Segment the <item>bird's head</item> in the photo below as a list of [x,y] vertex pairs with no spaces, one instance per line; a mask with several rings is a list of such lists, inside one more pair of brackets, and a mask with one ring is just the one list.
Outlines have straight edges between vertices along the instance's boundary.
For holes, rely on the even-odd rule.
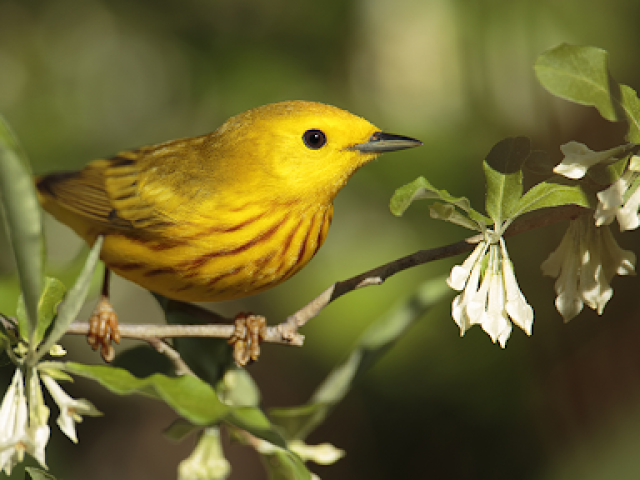
[[418,146],[421,142],[408,137],[384,133],[365,119],[335,107],[319,103],[302,101],[289,101],[258,107],[231,118],[215,132],[219,142],[224,143],[225,156],[239,169],[245,169],[258,184],[252,186],[259,188],[274,189],[277,195],[311,198],[330,202],[357,169],[383,153]]

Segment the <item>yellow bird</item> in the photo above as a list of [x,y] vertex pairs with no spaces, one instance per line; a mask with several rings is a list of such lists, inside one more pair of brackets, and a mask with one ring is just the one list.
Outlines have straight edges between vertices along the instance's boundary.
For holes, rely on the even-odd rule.
[[[177,300],[191,302],[213,302],[239,298],[266,290],[288,279],[307,264],[325,240],[333,215],[333,199],[355,171],[382,153],[418,146],[421,142],[408,137],[384,133],[364,119],[332,106],[313,102],[289,101],[262,106],[234,116],[212,133],[122,152],[111,158],[93,161],[80,171],[49,174],[36,179],[40,202],[45,210],[70,227],[91,246],[99,234],[104,236],[101,258],[109,269],[149,290]],[[117,322],[102,303],[103,320],[110,317],[106,338],[93,338],[94,348],[102,344],[104,357],[113,337],[118,340]]]

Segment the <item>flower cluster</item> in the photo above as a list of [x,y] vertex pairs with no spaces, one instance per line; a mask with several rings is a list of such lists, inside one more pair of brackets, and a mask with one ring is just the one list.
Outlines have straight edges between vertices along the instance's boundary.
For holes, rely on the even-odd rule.
[[608,188],[598,193],[597,195],[599,202],[594,216],[596,225],[608,225],[612,223],[615,218],[617,220],[621,231],[629,230],[633,230],[640,226],[640,217],[638,213],[640,206],[640,188],[637,188],[640,181],[640,157],[634,155],[630,161],[629,168],[623,175]]
[[[23,461],[26,452],[37,460],[46,469],[45,456],[45,448],[49,438],[50,431],[47,424],[48,414],[45,410],[47,407],[42,404],[37,408],[29,409],[25,391],[23,372],[18,368],[0,406],[0,469],[9,476],[14,466]],[[33,399],[35,392],[30,392]]]
[[460,328],[462,336],[473,324],[479,324],[494,342],[498,342],[504,348],[512,330],[512,321],[530,336],[533,322],[533,311],[520,290],[503,240],[500,236],[498,244],[486,239],[479,243],[473,252],[462,264],[454,267],[447,281],[450,287],[463,292],[454,298],[452,309],[452,316]]
[[[0,406],[0,470],[9,475],[14,467],[23,460],[26,452],[35,459],[46,469],[45,450],[50,434],[50,429],[48,425],[49,409],[44,402],[41,385],[41,380],[60,409],[60,414],[57,422],[61,429],[73,442],[77,442],[75,423],[82,421],[81,415],[102,415],[88,400],[75,400],[66,393],[51,375],[55,370],[49,365],[49,369],[28,368],[25,375],[20,367],[16,368],[15,374]],[[29,388],[24,387],[26,375]]]
[[634,273],[635,256],[633,252],[621,249],[615,240],[608,226],[597,227],[586,215],[572,220],[559,246],[541,265],[543,274],[557,278],[555,283],[556,299],[556,307],[566,323],[580,313],[584,304],[602,314],[605,306],[614,293],[610,283],[615,274],[622,275],[629,275]]
[[[640,227],[640,157],[632,155],[624,172],[607,188],[596,194],[599,201],[593,219],[583,215],[570,222],[569,227],[559,246],[541,265],[542,273],[555,278],[556,308],[566,322],[580,313],[585,305],[601,314],[613,293],[610,283],[615,275],[635,275],[635,253],[620,248],[612,234],[609,226],[616,218],[622,231]],[[473,325],[479,324],[493,341],[504,347],[511,333],[513,322],[530,336],[533,322],[533,312],[519,288],[503,239],[499,234],[505,230],[501,227],[495,231],[483,229],[484,238],[462,265],[454,266],[448,279],[449,287],[461,292],[452,303],[452,315],[462,334]],[[554,168],[554,172],[574,180],[582,179],[591,167],[598,165],[610,165],[619,161],[615,156],[629,151],[627,145],[601,152],[595,152],[579,142],[571,142],[560,147],[566,158]]]

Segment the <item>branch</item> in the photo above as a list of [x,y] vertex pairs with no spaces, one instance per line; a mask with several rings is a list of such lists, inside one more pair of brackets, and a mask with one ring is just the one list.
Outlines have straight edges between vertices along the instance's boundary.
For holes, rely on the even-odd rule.
[[[327,305],[348,292],[371,285],[380,285],[392,275],[416,266],[457,255],[472,250],[477,243],[482,240],[482,235],[476,235],[449,245],[428,250],[422,250],[390,262],[343,281],[336,282],[307,304],[279,325],[268,327],[266,333],[262,339],[266,342],[299,346],[303,346],[304,336],[298,333],[298,329],[320,313]],[[202,325],[164,325],[120,324],[121,337],[146,341],[156,346],[159,339],[186,337],[230,338],[234,333],[235,328],[233,321],[199,306],[171,300],[168,305],[197,317],[208,324]],[[555,208],[527,216],[525,220],[516,221],[505,233],[505,237],[511,236],[558,222],[571,220],[592,210],[581,207],[570,205]],[[86,335],[89,330],[89,323],[72,323],[66,333]]]

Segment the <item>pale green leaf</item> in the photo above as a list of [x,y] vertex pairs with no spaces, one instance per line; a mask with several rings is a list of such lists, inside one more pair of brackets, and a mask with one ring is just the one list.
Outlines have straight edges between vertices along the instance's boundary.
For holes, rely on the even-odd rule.
[[64,369],[64,363],[57,361],[41,361],[37,367],[38,371],[51,377],[58,382],[64,381],[73,382],[73,377],[61,369]]
[[194,424],[182,418],[178,418],[168,427],[163,431],[163,435],[170,440],[175,442],[179,442],[183,440],[190,435],[202,429],[202,426]]
[[16,319],[18,327],[18,332],[20,339],[25,342],[29,342],[30,332],[30,326],[28,317],[25,308],[24,297],[22,293],[19,294],[16,310]]
[[619,87],[609,75],[608,66],[608,53],[600,48],[562,44],[542,54],[535,63],[535,72],[542,86],[554,95],[579,104],[596,107],[602,116],[609,121],[619,121],[624,120],[624,115],[621,110],[619,102],[615,101],[614,96],[619,96]]
[[230,409],[229,414],[225,417],[225,421],[243,430],[245,430],[257,437],[266,440],[271,443],[282,448],[286,448],[286,442],[282,437],[275,429],[263,411],[255,407],[235,407]]
[[50,473],[35,467],[25,467],[25,471],[29,476],[31,480],[56,480],[56,477]]
[[272,453],[260,455],[267,471],[269,480],[304,480],[311,479],[311,474],[298,456],[288,450],[280,449],[275,449]]
[[438,202],[429,205],[430,214],[432,218],[447,221],[451,223],[459,225],[472,230],[482,231],[478,223],[461,213],[451,204],[446,204]]
[[14,254],[19,275],[21,288],[25,299],[28,339],[36,328],[38,303],[41,295],[43,280],[43,247],[41,215],[33,181],[27,159],[10,128],[0,115],[0,208],[4,213],[4,218]]
[[535,66],[536,74],[540,82],[550,93],[570,101],[589,106],[594,106],[605,119],[616,122],[626,120],[630,126],[626,137],[629,142],[640,143],[640,102],[635,91],[627,85],[620,85],[611,76],[608,69],[608,52],[595,47],[562,44],[542,54],[537,60]]
[[587,208],[591,207],[589,198],[578,184],[572,184],[559,176],[554,179],[539,183],[527,191],[525,195],[521,197],[513,212],[514,217],[543,208],[572,204],[582,206]]
[[[617,180],[626,170],[627,165],[629,162],[629,155],[622,157],[618,156],[619,160],[615,160],[614,163],[596,165],[588,170],[587,174],[589,178],[599,185],[608,186]],[[635,148],[635,144],[632,144]]]
[[34,342],[38,344],[43,340],[45,333],[51,324],[56,315],[56,311],[58,306],[65,296],[66,288],[62,282],[55,278],[45,277],[44,288],[39,304],[38,311],[38,323],[36,327]]
[[468,199],[464,197],[454,197],[445,190],[441,190],[434,187],[425,177],[420,177],[412,182],[397,189],[392,197],[390,204],[390,208],[393,214],[397,216],[401,216],[414,200],[423,199],[432,199],[441,200],[445,202],[456,206],[468,214],[471,219],[479,223],[485,224],[489,224],[490,220],[486,217],[472,208]]
[[178,377],[170,377],[160,374],[154,374],[145,378],[136,378],[126,370],[106,365],[86,365],[70,362],[66,362],[66,369],[71,373],[91,379],[96,381],[109,390],[119,395],[141,394],[162,400],[184,418],[196,425],[209,425],[221,422],[230,413],[230,407],[222,403],[211,386],[196,377],[189,375]]
[[[340,372],[334,375],[341,375],[341,379],[330,378],[334,382],[340,381],[346,387],[342,389],[335,388],[336,394],[332,402],[326,403],[307,403],[302,405],[287,407],[273,408],[269,410],[269,416],[273,423],[279,426],[282,430],[287,439],[299,439],[304,438],[327,417],[334,405],[338,403],[342,398],[339,393],[347,394],[349,385],[355,377],[358,363],[361,359],[357,354],[352,354],[347,360],[333,371]],[[329,376],[325,381],[329,381]]]
[[621,85],[622,108],[623,108],[629,124],[629,129],[626,136],[626,140],[640,145],[640,99],[638,99],[637,93],[633,89],[626,85]]
[[99,365],[86,365],[70,362],[66,362],[65,367],[71,373],[95,380],[109,390],[120,395],[142,394],[163,401],[193,425],[203,426],[217,424],[223,421],[247,431],[257,437],[284,448],[286,444],[283,438],[275,430],[268,419],[260,409],[252,407],[232,407],[223,403],[210,385],[197,377],[190,375],[171,377],[157,373],[144,378],[137,378],[126,370],[111,366]]
[[505,138],[494,145],[483,163],[486,183],[486,199],[485,204],[487,213],[496,225],[501,225],[511,214],[522,194],[523,189],[522,180],[522,168],[530,154],[530,140],[525,137]]
[[98,261],[101,247],[103,242],[103,237],[99,236],[96,240],[88,256],[82,271],[60,307],[53,327],[45,342],[39,347],[32,364],[47,354],[52,346],[59,341],[66,332],[68,327],[76,318],[86,298],[91,283],[93,272]]
[[520,198],[523,190],[522,181],[522,167],[530,153],[530,141],[525,137],[517,137],[513,138],[507,138],[497,143],[491,150],[483,163],[486,183],[486,211],[496,225],[500,225],[511,216],[512,212]]

